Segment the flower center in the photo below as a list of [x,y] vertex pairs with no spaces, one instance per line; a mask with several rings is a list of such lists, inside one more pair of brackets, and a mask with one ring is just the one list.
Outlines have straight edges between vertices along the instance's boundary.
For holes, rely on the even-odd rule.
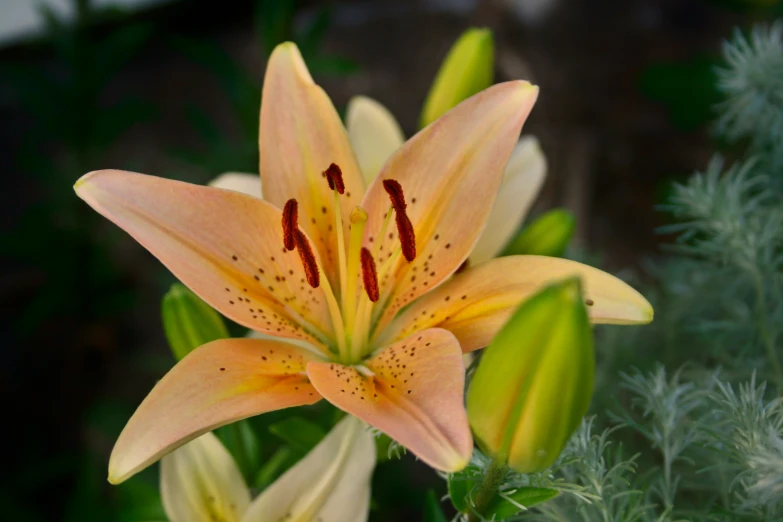
[[[390,198],[391,205],[386,213],[379,237],[384,237],[394,215],[399,239],[399,246],[384,259],[378,256],[382,247],[379,240],[371,249],[363,246],[364,231],[368,216],[367,212],[359,206],[355,207],[349,217],[349,233],[347,250],[339,197],[346,191],[340,167],[333,163],[323,173],[334,195],[334,212],[339,268],[339,294],[335,293],[327,277],[319,275],[324,271],[319,267],[312,248],[303,232],[298,229],[298,202],[291,198],[284,206],[282,220],[285,249],[298,251],[309,285],[315,289],[322,284],[334,330],[336,346],[330,347],[337,361],[347,364],[358,364],[371,352],[369,340],[373,327],[390,296],[392,284],[379,285],[379,281],[391,281],[389,274],[401,255],[410,263],[416,258],[416,240],[413,226],[406,212],[407,207],[402,187],[396,180],[390,179],[383,180],[383,185]],[[358,287],[360,280],[363,287],[363,293]]]

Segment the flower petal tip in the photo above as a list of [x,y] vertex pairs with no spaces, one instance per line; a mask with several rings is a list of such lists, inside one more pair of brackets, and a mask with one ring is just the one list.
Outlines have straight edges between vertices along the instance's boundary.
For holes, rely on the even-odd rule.
[[92,171],[80,177],[75,183],[73,187],[76,193],[80,195],[80,191],[82,191],[86,188],[85,186],[88,182],[102,171]]

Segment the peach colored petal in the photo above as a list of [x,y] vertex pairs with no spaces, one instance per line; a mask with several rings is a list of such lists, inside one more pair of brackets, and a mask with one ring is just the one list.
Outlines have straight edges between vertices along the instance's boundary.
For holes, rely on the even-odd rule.
[[342,170],[346,191],[340,198],[346,238],[349,212],[359,203],[364,192],[364,181],[342,122],[326,93],[314,83],[295,44],[288,42],[278,46],[270,57],[264,82],[260,120],[260,169],[263,185],[264,199],[282,208],[288,199],[295,198],[299,201],[300,223],[303,229],[312,239],[332,283],[337,281],[337,243],[335,225],[334,196],[322,174],[332,162]]
[[387,320],[407,303],[433,288],[450,275],[467,257],[482,231],[489,215],[508,160],[519,136],[519,132],[537,97],[538,89],[526,82],[514,81],[496,85],[469,98],[417,134],[391,157],[368,191],[363,204],[369,214],[365,235],[365,245],[381,240],[380,261],[386,260],[400,244],[394,229],[378,238],[385,214],[389,208],[389,198],[382,185],[384,179],[395,179],[401,184],[407,203],[407,211],[415,230],[417,257],[411,264],[400,257],[391,277],[381,280],[381,286],[395,285],[385,311]]
[[386,433],[429,465],[443,471],[457,471],[466,465],[472,453],[472,440],[463,403],[464,381],[464,368],[460,349],[455,337],[443,329],[429,329],[389,346],[365,363],[364,368],[350,367],[335,363],[310,362],[307,371],[315,388],[330,402]]
[[509,256],[496,259],[465,271],[423,297],[402,313],[381,336],[379,342],[388,342],[406,337],[421,329],[436,327],[444,328],[455,334],[465,352],[485,347],[522,301],[551,282],[573,276],[581,277],[585,298],[590,304],[587,311],[593,323],[634,324],[651,322],[653,315],[652,307],[644,297],[623,281],[605,272],[574,261],[540,256]]
[[125,230],[159,259],[186,285],[213,307],[229,318],[247,327],[276,336],[302,339],[315,343],[313,332],[322,331],[320,338],[331,335],[331,323],[322,289],[311,289],[305,281],[305,274],[297,252],[284,252],[281,212],[271,204],[241,193],[115,170],[91,172],[77,182],[75,189],[79,196],[100,213]]
[[219,340],[206,344],[190,353],[159,381],[128,422],[114,446],[109,463],[109,481],[116,484],[125,480],[171,451],[197,437],[220,426],[269,411],[318,402],[321,397],[309,382],[305,369],[308,362],[321,360],[312,353],[287,343],[242,338]]

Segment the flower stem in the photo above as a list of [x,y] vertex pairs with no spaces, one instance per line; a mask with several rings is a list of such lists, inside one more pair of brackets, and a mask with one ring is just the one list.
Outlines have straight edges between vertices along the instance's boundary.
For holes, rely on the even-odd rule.
[[490,505],[506,477],[508,468],[503,462],[496,459],[491,462],[483,479],[480,485],[473,504],[473,508],[468,515],[468,522],[479,522],[484,520],[483,515],[486,510]]

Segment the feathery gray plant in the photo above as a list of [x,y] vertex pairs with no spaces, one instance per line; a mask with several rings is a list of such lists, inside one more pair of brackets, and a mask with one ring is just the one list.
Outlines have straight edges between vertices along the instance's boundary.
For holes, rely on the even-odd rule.
[[733,471],[735,478],[731,485],[733,510],[739,514],[754,514],[765,520],[773,520],[783,518],[783,398],[779,396],[770,400],[766,399],[767,391],[765,382],[757,386],[755,376],[748,382],[739,384],[736,389],[729,383],[718,381],[716,388],[710,397],[717,428],[705,430],[712,446],[720,450],[725,459],[724,467]]
[[783,25],[778,22],[768,26],[756,25],[747,38],[740,30],[736,30],[732,40],[724,43],[723,53],[725,65],[717,69],[718,89],[727,97],[717,108],[720,114],[717,124],[718,133],[733,141],[746,138],[750,140],[752,154],[763,155],[778,176],[782,174],[779,169],[783,164],[783,149],[779,146],[783,138]]

